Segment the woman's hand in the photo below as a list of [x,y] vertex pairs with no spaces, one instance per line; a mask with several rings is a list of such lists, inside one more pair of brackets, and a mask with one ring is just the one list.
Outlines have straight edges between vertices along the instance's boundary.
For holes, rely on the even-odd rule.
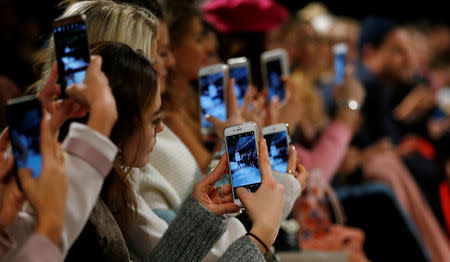
[[64,154],[57,139],[57,132],[52,131],[50,114],[43,118],[41,125],[41,143],[42,165],[42,171],[38,178],[33,178],[31,170],[27,169],[20,169],[18,173],[23,190],[29,201],[36,211],[38,219],[38,223],[35,231],[45,236],[57,246],[60,244],[66,203],[67,185],[66,172],[64,162]]
[[[278,233],[281,220],[283,206],[286,199],[284,195],[284,187],[276,182],[272,175],[269,157],[265,139],[261,138],[259,142],[259,158],[261,177],[261,184],[257,192],[253,193],[247,191],[247,189],[241,187],[236,190],[237,195],[244,206],[253,223],[252,229],[250,231],[263,241],[268,247],[273,244]],[[263,254],[265,250],[258,241],[254,240],[259,247]]]
[[61,89],[59,84],[57,84],[58,76],[58,70],[56,61],[53,66],[50,74],[44,86],[40,90],[37,95],[41,102],[44,110],[48,112],[51,116],[51,127],[53,131],[59,130],[64,123],[69,119],[74,118],[80,118],[85,116],[88,111],[88,108],[80,103],[72,99],[68,98],[63,100],[57,99],[61,94]]
[[102,63],[102,58],[94,54],[91,58],[83,83],[70,86],[66,88],[66,94],[70,97],[88,106],[90,114],[88,124],[88,126],[108,137],[109,137],[112,128],[117,120],[118,116],[115,100],[110,88],[108,79],[102,71],[101,69]]
[[217,216],[229,213],[236,213],[241,209],[234,203],[232,193],[232,188],[229,184],[221,187],[220,189],[215,187],[216,182],[220,180],[224,175],[228,173],[228,167],[227,156],[228,155],[224,154],[221,159],[217,167],[207,176],[201,182],[197,183],[194,187],[192,196],[215,215]]
[[290,174],[294,175],[295,178],[300,185],[302,190],[304,190],[306,186],[306,181],[309,175],[307,171],[301,164],[298,160],[298,158],[297,153],[295,148],[292,144],[289,148],[289,156],[287,168],[287,173]]
[[14,167],[14,158],[12,154],[6,157],[6,153],[9,141],[9,133],[7,129],[3,133],[0,138],[0,231],[3,231],[14,222],[25,200],[25,197],[19,189],[17,183],[17,179],[16,175],[13,171]]

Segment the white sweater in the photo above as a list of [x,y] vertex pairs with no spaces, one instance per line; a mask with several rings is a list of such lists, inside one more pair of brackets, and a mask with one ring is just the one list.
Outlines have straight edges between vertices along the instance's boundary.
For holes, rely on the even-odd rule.
[[[193,185],[202,178],[200,170],[195,160],[190,152],[183,143],[169,128],[165,127],[164,131],[158,135],[158,141],[156,146],[150,157],[150,163],[144,168],[135,170],[133,177],[139,201],[138,205],[146,205],[138,208],[143,212],[138,212],[141,219],[148,220],[142,217],[147,213],[149,223],[145,227],[145,231],[152,234],[150,243],[152,249],[159,236],[160,238],[168,226],[166,222],[155,215],[150,208],[159,209],[175,209],[192,193]],[[227,230],[225,233],[214,246],[203,261],[216,261],[234,241],[245,234],[246,230],[240,221],[235,218],[229,218]],[[287,200],[283,210],[283,219],[287,217],[296,199],[300,196],[301,190],[300,186],[296,180],[290,175],[273,172],[274,177],[277,181],[285,186],[285,193]],[[141,259],[150,251],[148,245],[133,232],[125,238],[131,252]]]

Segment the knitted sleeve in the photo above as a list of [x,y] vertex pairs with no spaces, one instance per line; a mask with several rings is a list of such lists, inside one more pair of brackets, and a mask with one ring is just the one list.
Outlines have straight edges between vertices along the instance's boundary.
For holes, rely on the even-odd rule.
[[227,222],[224,217],[218,217],[210,212],[197,201],[193,198],[189,197],[182,206],[177,216],[166,231],[160,241],[152,250],[144,261],[200,261],[208,252],[224,232],[226,228]]
[[235,241],[227,250],[224,254],[218,261],[219,262],[261,262],[265,261],[263,256],[254,242],[250,238],[246,236],[242,236],[242,237]]

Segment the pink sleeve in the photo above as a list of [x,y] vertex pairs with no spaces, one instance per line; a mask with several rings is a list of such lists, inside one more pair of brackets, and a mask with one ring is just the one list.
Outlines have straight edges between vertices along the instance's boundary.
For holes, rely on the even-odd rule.
[[295,144],[299,159],[303,166],[308,170],[316,168],[320,168],[324,177],[327,181],[331,180],[336,172],[341,162],[347,151],[352,135],[351,131],[343,124],[337,121],[333,121],[326,129],[312,150],[306,149],[299,144]]
[[41,235],[37,234],[33,234],[26,242],[22,249],[18,252],[17,256],[12,259],[11,262],[62,262],[63,260],[61,253],[57,247],[45,237]]

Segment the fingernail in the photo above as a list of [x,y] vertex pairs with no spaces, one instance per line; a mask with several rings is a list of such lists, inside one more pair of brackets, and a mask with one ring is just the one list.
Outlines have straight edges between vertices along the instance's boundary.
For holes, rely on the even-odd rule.
[[209,114],[205,114],[205,118],[208,118],[206,119],[210,118],[210,115]]
[[51,119],[51,115],[48,113],[46,113],[45,117],[48,121],[49,120]]
[[293,150],[295,150],[295,146],[293,145],[291,146]]

